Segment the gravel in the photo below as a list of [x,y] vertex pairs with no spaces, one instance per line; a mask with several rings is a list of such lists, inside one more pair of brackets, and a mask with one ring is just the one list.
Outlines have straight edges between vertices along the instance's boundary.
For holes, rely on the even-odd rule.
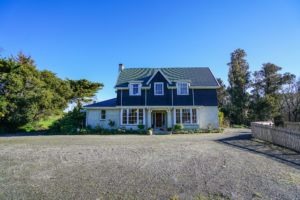
[[265,143],[251,138],[250,129],[228,129],[222,134],[165,135],[157,136],[122,135],[102,136],[91,135],[81,136],[8,136],[0,137],[0,199],[121,199],[239,199],[300,199],[300,154],[283,148]]

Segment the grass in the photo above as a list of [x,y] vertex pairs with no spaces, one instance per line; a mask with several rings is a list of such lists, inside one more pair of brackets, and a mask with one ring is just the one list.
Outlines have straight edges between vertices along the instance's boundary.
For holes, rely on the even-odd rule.
[[234,128],[246,128],[242,125],[237,125],[235,124],[231,126]]
[[29,123],[18,128],[21,131],[29,132],[34,131],[38,131],[45,130],[49,129],[49,128],[54,122],[62,117],[62,115],[52,115],[54,116],[49,116],[44,119],[34,123]]

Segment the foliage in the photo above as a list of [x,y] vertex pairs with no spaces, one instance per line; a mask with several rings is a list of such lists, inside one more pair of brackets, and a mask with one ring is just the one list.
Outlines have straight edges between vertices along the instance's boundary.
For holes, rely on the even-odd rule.
[[284,124],[283,117],[279,114],[280,115],[276,115],[273,120],[276,127],[277,126],[278,127],[279,126],[283,127]]
[[148,130],[153,130],[153,128],[151,127],[149,127]]
[[203,129],[187,130],[177,130],[173,131],[173,134],[193,134],[208,133],[221,133],[225,130],[222,128],[218,129]]
[[172,131],[172,127],[169,127],[168,126],[167,131],[171,132],[169,131]]
[[219,108],[223,108],[227,103],[228,105],[229,97],[228,91],[224,83],[221,78],[217,78],[218,84],[219,82],[220,87],[221,88],[217,89],[217,93],[218,103]]
[[85,112],[81,112],[80,109],[76,108],[72,111],[70,111],[67,113],[60,119],[54,122],[50,128],[51,132],[61,132],[65,133],[76,132],[77,128],[82,128],[84,127],[86,114]]
[[229,75],[228,73],[229,86],[228,90],[230,102],[229,105],[229,117],[232,123],[240,124],[248,122],[244,119],[247,119],[247,109],[249,100],[249,96],[247,90],[250,86],[250,78],[249,65],[245,59],[246,55],[245,51],[241,49],[236,49],[231,55],[231,60],[229,64],[228,62],[229,68]]
[[145,128],[145,125],[141,124],[139,124],[138,127],[141,131],[142,130]]
[[221,109],[218,109],[219,125],[219,126],[223,126],[224,124],[224,113],[219,110]]
[[254,72],[253,88],[251,92],[252,94],[252,101],[250,106],[251,110],[251,119],[254,121],[264,121],[271,120],[275,116],[279,114],[280,110],[279,106],[281,95],[279,95],[279,91],[283,88],[283,85],[293,82],[292,81],[295,77],[295,75],[289,73],[281,74],[279,72],[282,68],[271,63],[267,63],[262,66],[261,70]]
[[[57,111],[62,111],[67,107],[69,102],[75,98],[82,100],[86,100],[85,97],[93,96],[100,88],[101,83],[92,83],[86,80],[64,80],[57,77],[56,74],[50,71],[46,70],[41,71],[37,69],[34,60],[29,56],[25,56],[21,51],[16,57],[4,58],[0,58],[0,126],[3,126],[10,130],[14,130],[25,125],[35,126],[36,123],[46,117],[51,115]],[[95,89],[97,85],[99,89]]]
[[212,122],[209,122],[208,125],[208,130],[212,130],[214,125]]
[[77,108],[80,108],[82,104],[81,103],[81,102],[85,102],[92,101],[91,97],[94,97],[96,92],[97,92],[104,86],[102,83],[92,82],[85,79],[80,79],[82,80],[68,80],[68,81],[73,92],[72,95],[72,101],[77,103]]
[[242,125],[238,125],[234,124],[233,123],[232,128],[246,128]]
[[109,120],[109,123],[108,123],[110,127],[114,127],[115,126],[115,122],[111,120]]
[[180,130],[184,129],[184,126],[181,124],[175,124],[174,129],[176,130]]

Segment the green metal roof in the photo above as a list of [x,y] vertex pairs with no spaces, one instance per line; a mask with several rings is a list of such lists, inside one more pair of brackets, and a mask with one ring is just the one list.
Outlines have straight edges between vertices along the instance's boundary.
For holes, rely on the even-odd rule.
[[215,87],[219,86],[215,78],[212,73],[208,67],[182,67],[178,68],[126,68],[121,71],[117,80],[116,87],[127,87],[129,82],[134,81],[142,81],[143,86],[146,86],[148,81],[155,72],[156,70],[160,70],[172,83],[171,86],[174,85],[176,81],[183,80],[187,80],[191,86],[206,87]]

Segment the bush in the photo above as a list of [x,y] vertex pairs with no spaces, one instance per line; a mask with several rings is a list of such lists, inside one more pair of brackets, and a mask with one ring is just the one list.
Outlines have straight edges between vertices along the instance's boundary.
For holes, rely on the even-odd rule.
[[274,120],[275,127],[276,125],[278,127],[279,126],[283,127],[284,125],[283,117],[280,115],[276,115],[273,120]]
[[167,130],[168,131],[172,131],[172,127],[168,127]]
[[110,127],[114,127],[115,126],[115,122],[111,120],[109,120],[109,123],[108,123]]
[[141,124],[139,124],[138,127],[141,131],[142,130],[145,128],[145,125]]
[[79,109],[75,108],[74,110],[67,113],[61,118],[54,122],[50,127],[50,132],[59,132],[68,133],[72,130],[76,130],[77,128],[82,129],[80,128],[84,128],[86,112],[81,112]]
[[98,125],[94,127],[94,132],[96,133],[100,133],[102,129],[100,125]]
[[153,130],[153,128],[151,127],[149,127],[148,130]]
[[180,130],[184,129],[184,126],[181,124],[176,124],[174,127],[175,130]]
[[219,110],[221,109],[218,109],[219,125],[220,126],[224,126],[224,113]]
[[35,131],[35,127],[33,125],[29,124],[24,126],[23,126],[19,128],[19,130],[27,132]]

